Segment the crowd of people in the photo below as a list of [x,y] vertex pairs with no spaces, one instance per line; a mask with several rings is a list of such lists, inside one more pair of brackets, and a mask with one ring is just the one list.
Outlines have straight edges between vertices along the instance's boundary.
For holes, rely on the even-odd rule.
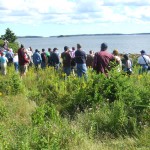
[[[8,48],[8,44],[5,40],[3,48],[0,51],[0,61],[1,73],[6,76],[7,70],[7,65],[9,66],[14,63],[14,68],[16,72],[20,72],[20,77],[25,76],[28,69],[29,68],[34,66],[36,71],[40,69],[44,69],[47,67],[53,67],[56,71],[60,69],[61,66],[63,68],[63,72],[68,76],[72,73],[73,75],[77,74],[78,78],[83,76],[87,77],[87,70],[88,68],[92,68],[94,70],[98,73],[103,73],[107,76],[110,69],[115,66],[116,67],[118,72],[121,72],[122,70],[129,75],[133,74],[132,73],[133,62],[132,61],[128,54],[120,55],[117,49],[116,49],[111,53],[107,51],[108,47],[107,43],[102,43],[100,47],[100,51],[95,53],[91,50],[90,50],[88,55],[84,50],[83,50],[81,45],[77,44],[76,48],[74,47],[73,46],[71,50],[68,46],[64,46],[64,51],[60,55],[57,48],[51,49],[50,47],[46,52],[44,48],[43,50],[42,48],[41,53],[37,48],[34,53],[32,49],[30,46],[27,50],[22,44],[16,53],[14,53],[12,49]],[[137,62],[140,66],[139,74],[141,74],[148,71],[149,69],[150,59],[149,57],[143,49],[142,51],[140,51],[141,55],[138,58]]]

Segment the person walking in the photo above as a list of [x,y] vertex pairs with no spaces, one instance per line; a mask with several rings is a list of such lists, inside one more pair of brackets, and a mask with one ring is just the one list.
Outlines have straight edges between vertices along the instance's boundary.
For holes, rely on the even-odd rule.
[[81,45],[79,44],[77,44],[77,49],[75,53],[75,60],[77,64],[77,73],[78,77],[82,77],[84,74],[86,78],[87,74],[86,76],[87,72],[86,61],[86,53],[81,49]]
[[122,63],[121,59],[119,55],[119,52],[116,48],[114,51],[113,49],[113,54],[115,58],[117,66],[117,69],[119,73],[122,69]]
[[60,61],[58,51],[57,53],[58,49],[56,47],[55,49],[54,47],[53,52],[50,57],[51,63],[51,64],[54,68],[56,70],[60,69],[59,68]]
[[75,51],[76,51],[75,47],[72,47],[72,51],[70,51],[71,59],[71,71],[74,76],[75,76],[76,63],[75,58]]
[[71,56],[69,52],[69,48],[70,47],[66,46],[64,47],[64,51],[61,55],[61,57],[63,61],[63,70],[66,75],[69,76],[71,72]]
[[36,49],[33,55],[33,62],[35,66],[35,70],[38,71],[38,70],[41,66],[42,59],[40,54],[38,50],[39,49]]
[[141,56],[138,57],[138,64],[140,65],[139,74],[141,74],[148,71],[148,66],[149,68],[148,64],[150,64],[150,60],[149,56],[147,56],[145,51],[143,50],[139,51],[141,52]]
[[42,49],[41,58],[42,58],[41,67],[43,69],[47,68],[46,67],[47,55],[46,57],[45,49]]
[[18,60],[18,55],[19,54],[15,53],[13,59],[14,67],[16,72],[18,72],[19,67]]
[[94,55],[92,50],[90,50],[88,56],[87,54],[86,64],[88,68],[92,68],[93,67]]
[[7,71],[7,65],[8,61],[7,56],[6,58],[3,52],[2,53],[0,59],[1,69],[1,73],[4,75],[6,75]]
[[124,54],[126,55],[123,55],[124,59],[124,70],[123,71],[127,73],[129,75],[133,74],[132,73],[132,63],[131,59],[130,59],[128,54]]
[[110,53],[107,51],[108,47],[106,43],[102,43],[101,45],[101,49],[100,52],[95,53],[93,65],[93,69],[96,70],[97,73],[103,73],[107,76],[108,76],[108,72],[111,68],[110,63],[111,61],[115,60],[115,59],[114,55]]
[[8,48],[8,50],[6,52],[5,58],[6,56],[8,60],[8,66],[11,66],[12,62],[13,64],[13,59],[14,53],[13,55],[13,50]]
[[23,45],[21,45],[21,46],[18,50],[18,59],[19,65],[20,75],[21,79],[23,76],[26,76],[27,68],[27,66],[29,62],[29,60],[26,53],[25,49]]

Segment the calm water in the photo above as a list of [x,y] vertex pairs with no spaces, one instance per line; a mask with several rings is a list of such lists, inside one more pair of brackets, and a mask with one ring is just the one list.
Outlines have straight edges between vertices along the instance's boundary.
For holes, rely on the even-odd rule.
[[24,45],[27,49],[30,45],[33,49],[33,50],[37,49],[42,50],[40,49],[44,48],[47,50],[49,47],[53,49],[55,47],[59,48],[59,52],[62,52],[65,45],[70,47],[75,46],[76,48],[76,44],[79,43],[82,45],[82,49],[83,49],[88,53],[89,50],[98,51],[100,50],[100,45],[102,42],[106,42],[108,45],[108,49],[111,53],[114,49],[118,49],[120,53],[138,53],[143,49],[148,53],[146,54],[150,54],[150,35],[102,35],[98,36],[86,36],[68,37],[63,37],[59,38],[55,37],[43,38],[19,38],[18,41],[20,44],[24,44]]

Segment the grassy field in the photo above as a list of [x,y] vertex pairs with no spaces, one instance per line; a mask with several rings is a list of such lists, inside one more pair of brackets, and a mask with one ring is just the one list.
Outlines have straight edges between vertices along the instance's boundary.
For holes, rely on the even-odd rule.
[[134,74],[129,77],[129,76],[116,72],[115,69],[110,72],[109,79],[102,75],[97,75],[89,68],[88,75],[88,79],[86,82],[83,77],[80,79],[72,75],[65,80],[65,75],[61,71],[55,72],[52,67],[45,70],[40,70],[37,74],[32,67],[29,70],[26,77],[21,80],[19,74],[15,73],[13,67],[8,67],[8,74],[5,76],[0,75],[0,149],[17,150],[58,150],[62,149],[75,150],[79,149],[84,150],[146,150],[150,149],[150,87],[150,75],[148,74],[138,75],[138,69],[134,67]]

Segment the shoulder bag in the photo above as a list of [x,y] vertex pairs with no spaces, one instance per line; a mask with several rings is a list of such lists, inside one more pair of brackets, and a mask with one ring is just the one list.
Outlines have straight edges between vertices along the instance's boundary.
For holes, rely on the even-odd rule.
[[148,70],[150,70],[150,67],[143,56],[142,56],[145,62],[148,67],[147,71]]

